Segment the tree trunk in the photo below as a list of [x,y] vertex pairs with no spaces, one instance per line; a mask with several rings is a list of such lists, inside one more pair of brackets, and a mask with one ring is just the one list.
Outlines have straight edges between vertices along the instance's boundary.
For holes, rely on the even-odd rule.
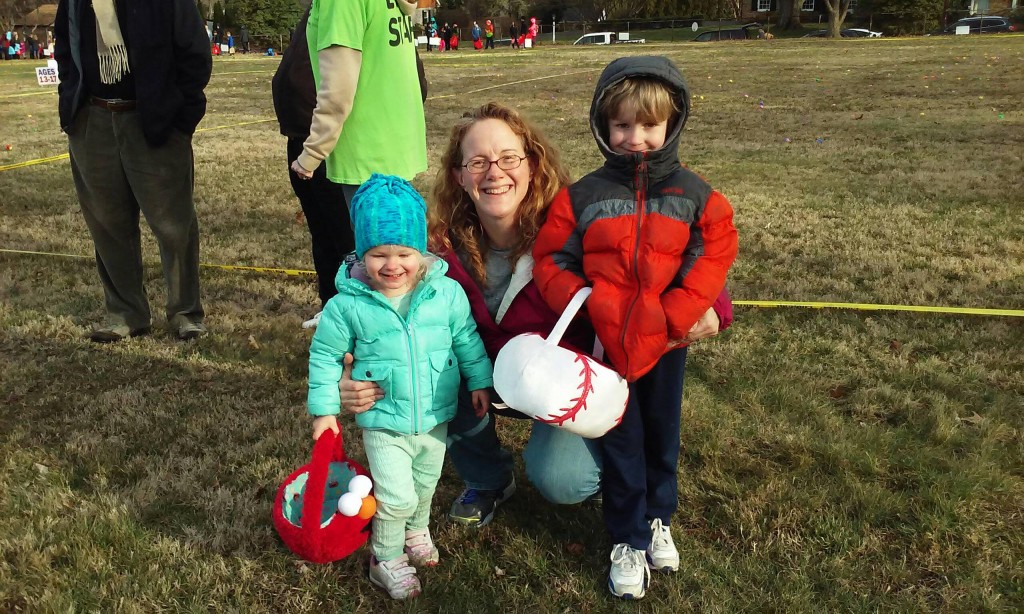
[[801,12],[803,0],[779,0],[777,13],[778,19],[776,27],[781,30],[799,30],[802,28],[801,23]]
[[850,0],[824,0],[829,13],[829,38],[841,38],[840,32],[847,13],[849,9]]

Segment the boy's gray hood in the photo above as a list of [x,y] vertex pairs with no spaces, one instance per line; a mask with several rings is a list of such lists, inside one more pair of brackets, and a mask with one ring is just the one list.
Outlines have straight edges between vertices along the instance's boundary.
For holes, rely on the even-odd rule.
[[602,134],[607,132],[607,126],[602,126],[599,112],[600,102],[605,93],[611,86],[628,77],[644,77],[660,79],[670,85],[677,94],[677,99],[681,112],[676,122],[667,129],[665,145],[656,151],[647,153],[646,159],[650,168],[651,179],[673,172],[679,167],[678,150],[680,138],[690,111],[690,92],[681,73],[671,60],[662,56],[630,56],[615,59],[603,70],[596,87],[590,111],[590,128],[606,161],[606,167],[617,173],[625,173],[631,178],[636,167],[644,158],[643,154],[624,155],[612,151]]

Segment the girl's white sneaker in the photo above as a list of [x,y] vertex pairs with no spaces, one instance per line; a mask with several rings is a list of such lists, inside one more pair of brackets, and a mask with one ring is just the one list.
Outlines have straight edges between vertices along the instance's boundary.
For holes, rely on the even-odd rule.
[[409,564],[408,556],[404,554],[388,561],[378,561],[375,556],[371,556],[369,572],[369,580],[375,585],[385,589],[393,599],[401,600],[418,596],[421,591],[421,585],[416,573],[416,569]]
[[410,563],[416,567],[429,566],[436,566],[439,562],[439,551],[433,544],[428,528],[417,530],[407,530],[405,536],[405,552],[409,559]]

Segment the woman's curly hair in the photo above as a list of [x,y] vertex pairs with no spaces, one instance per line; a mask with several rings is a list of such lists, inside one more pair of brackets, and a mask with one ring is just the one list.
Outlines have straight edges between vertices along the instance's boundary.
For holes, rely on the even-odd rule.
[[465,254],[467,271],[481,285],[486,282],[485,256],[489,245],[473,202],[451,172],[462,165],[462,143],[468,131],[475,123],[487,119],[501,119],[522,140],[525,153],[532,168],[532,176],[526,193],[515,214],[515,221],[518,229],[517,240],[511,251],[510,262],[514,263],[522,256],[531,251],[539,229],[546,217],[547,209],[558,192],[570,183],[569,175],[561,163],[558,152],[541,132],[514,110],[495,102],[491,102],[465,114],[453,128],[448,145],[442,156],[441,165],[433,185],[428,212],[428,242],[433,253],[444,254],[456,248]]

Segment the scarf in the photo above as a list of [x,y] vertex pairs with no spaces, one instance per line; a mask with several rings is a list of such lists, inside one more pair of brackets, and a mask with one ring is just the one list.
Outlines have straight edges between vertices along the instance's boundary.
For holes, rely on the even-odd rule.
[[100,81],[105,84],[113,84],[119,82],[125,74],[130,73],[127,51],[120,28],[115,7],[114,0],[91,0],[96,19],[97,49],[100,71]]

